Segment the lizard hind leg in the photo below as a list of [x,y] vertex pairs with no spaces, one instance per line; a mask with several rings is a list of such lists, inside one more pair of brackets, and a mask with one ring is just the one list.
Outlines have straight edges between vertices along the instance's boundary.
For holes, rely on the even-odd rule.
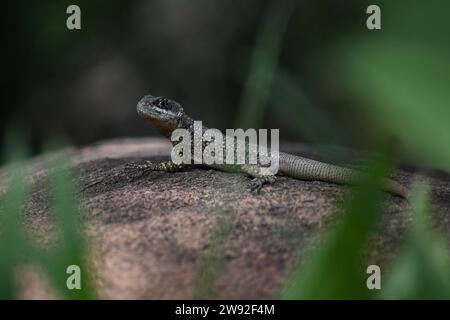
[[242,171],[253,177],[249,185],[249,187],[252,193],[259,194],[263,186],[267,184],[271,184],[275,182],[276,180],[276,176],[272,175],[261,175],[260,172],[259,167],[252,165],[254,166],[247,165],[243,165],[241,168]]

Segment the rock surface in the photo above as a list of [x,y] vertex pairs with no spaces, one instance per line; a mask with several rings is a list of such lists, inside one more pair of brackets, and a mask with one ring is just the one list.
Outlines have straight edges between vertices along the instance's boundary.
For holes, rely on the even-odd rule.
[[[315,181],[301,181],[281,176],[275,184],[264,187],[258,196],[248,191],[248,177],[238,174],[233,174],[198,168],[176,173],[153,172],[142,176],[124,170],[124,164],[148,159],[158,161],[168,159],[170,145],[159,138],[112,140],[70,151],[73,164],[79,174],[75,180],[79,187],[85,234],[89,240],[94,281],[99,297],[109,299],[140,298],[161,299],[208,297],[230,299],[256,299],[276,297],[297,257],[308,244],[315,239],[336,214],[348,194],[348,187]],[[51,242],[53,229],[46,199],[43,195],[44,180],[47,173],[48,157],[44,155],[29,161],[34,186],[27,209],[26,223],[40,241],[46,243]],[[388,196],[383,231],[373,237],[372,263],[383,264],[395,254],[396,246],[408,221],[407,203],[400,198]],[[448,231],[450,212],[450,179],[448,174],[428,170],[427,174],[437,201],[439,219]],[[22,297],[31,298],[53,297],[50,289],[37,277],[31,277]],[[283,150],[309,157],[317,157],[307,147],[300,145],[286,145]],[[410,167],[396,173],[395,178],[407,184],[416,168]]]

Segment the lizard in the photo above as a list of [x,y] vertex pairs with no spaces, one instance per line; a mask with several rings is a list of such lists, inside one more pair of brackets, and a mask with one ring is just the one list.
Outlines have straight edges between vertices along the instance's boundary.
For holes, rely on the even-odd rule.
[[[350,185],[354,183],[356,177],[362,174],[361,171],[326,163],[287,153],[279,152],[279,171],[272,175],[261,175],[259,169],[258,165],[250,164],[246,162],[243,164],[211,164],[206,166],[219,170],[230,172],[238,172],[246,174],[253,178],[250,184],[250,188],[258,193],[264,184],[274,183],[276,180],[276,175],[282,175],[301,180],[315,180],[338,184]],[[181,104],[171,99],[159,96],[145,95],[137,104],[136,109],[139,116],[146,122],[164,136],[170,140],[173,131],[177,129],[186,129],[192,136],[194,132],[194,121],[184,110]],[[145,171],[159,171],[174,172],[183,170],[186,164],[176,164],[170,160],[158,163],[154,163],[148,160],[143,163],[128,163],[126,169],[135,169]],[[383,190],[396,196],[407,198],[407,189],[402,185],[396,181],[388,178],[383,178],[382,185]],[[204,148],[209,142],[205,142],[202,146]],[[208,129],[204,126],[203,130]],[[176,141],[171,143],[175,145]]]

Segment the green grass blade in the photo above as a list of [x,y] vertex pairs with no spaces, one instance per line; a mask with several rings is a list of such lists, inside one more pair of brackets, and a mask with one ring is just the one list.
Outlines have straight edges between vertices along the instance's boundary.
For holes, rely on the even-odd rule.
[[257,39],[243,93],[241,97],[240,104],[236,121],[236,128],[255,128],[260,127],[263,115],[271,92],[273,78],[277,67],[279,55],[281,50],[283,38],[291,15],[294,7],[294,1],[288,0],[275,1],[271,0],[267,8],[261,25],[258,34]]
[[9,130],[6,142],[7,166],[5,167],[6,171],[6,179],[7,189],[0,199],[0,295],[0,299],[12,299],[16,296],[14,278],[14,268],[17,263],[22,262],[24,257],[27,246],[21,225],[23,207],[27,190],[27,186],[25,182],[25,171],[23,161],[28,153],[26,149],[23,136],[16,130]]
[[376,222],[380,212],[379,205],[383,197],[380,187],[382,176],[386,173],[388,165],[386,160],[379,159],[370,166],[369,174],[362,176],[350,202],[346,207],[342,220],[318,248],[314,248],[302,264],[295,269],[285,289],[281,294],[281,298],[288,299],[359,299],[371,298],[372,294],[366,287],[366,267],[362,260],[363,251],[366,245],[366,241]]
[[[95,297],[92,287],[88,270],[86,266],[86,244],[81,234],[80,215],[80,210],[78,206],[77,193],[72,182],[72,175],[67,165],[70,161],[64,153],[57,156],[53,162],[49,178],[50,187],[52,198],[52,209],[55,214],[55,221],[59,231],[60,236],[58,244],[56,247],[50,250],[40,258],[45,270],[56,287],[64,296],[70,299],[87,299]],[[70,274],[65,273],[69,265],[75,265],[80,267],[81,271],[81,289],[68,289],[66,282]]]
[[448,248],[444,240],[438,232],[430,229],[429,213],[430,211],[428,197],[426,189],[423,185],[416,184],[413,195],[411,198],[411,206],[413,215],[413,219],[406,238],[398,257],[387,276],[386,285],[383,286],[380,297],[387,299],[450,299],[450,262]]
[[344,138],[329,115],[324,111],[317,108],[310,100],[307,95],[301,82],[297,77],[285,70],[279,70],[276,75],[274,84],[274,88],[277,93],[276,98],[273,102],[277,109],[275,115],[279,117],[281,121],[291,128],[296,135],[306,142],[315,144],[322,143],[343,144]]
[[197,274],[195,279],[193,299],[211,299],[215,298],[217,281],[219,280],[223,265],[224,251],[234,227],[235,217],[235,209],[229,206],[217,210],[218,217],[209,239],[205,246],[205,250],[201,254],[198,260],[197,267]]
[[405,148],[408,153],[415,158],[450,171],[450,110],[448,106],[450,101],[450,91],[446,86],[450,81],[450,65],[447,53],[435,51],[429,48],[392,39],[381,42],[353,41],[344,45],[342,51],[336,54],[342,67],[343,83],[356,100],[360,101],[361,108],[370,115],[373,122],[385,132],[396,138]]

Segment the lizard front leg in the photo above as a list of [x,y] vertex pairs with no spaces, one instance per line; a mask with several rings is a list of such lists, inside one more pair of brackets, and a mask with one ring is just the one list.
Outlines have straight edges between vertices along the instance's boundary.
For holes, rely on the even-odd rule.
[[255,193],[259,195],[260,191],[265,184],[271,184],[275,182],[276,180],[276,176],[274,175],[262,175],[258,166],[254,165],[248,165],[246,164],[241,166],[241,171],[246,173],[252,177],[254,177],[253,178],[250,183],[250,190]]
[[156,171],[175,172],[183,170],[184,166],[183,164],[176,164],[169,160],[170,161],[165,161],[158,163],[154,163],[148,160],[147,160],[142,163],[131,163],[127,164],[125,168],[128,170],[135,170],[142,171],[142,173],[150,172],[152,171]]

